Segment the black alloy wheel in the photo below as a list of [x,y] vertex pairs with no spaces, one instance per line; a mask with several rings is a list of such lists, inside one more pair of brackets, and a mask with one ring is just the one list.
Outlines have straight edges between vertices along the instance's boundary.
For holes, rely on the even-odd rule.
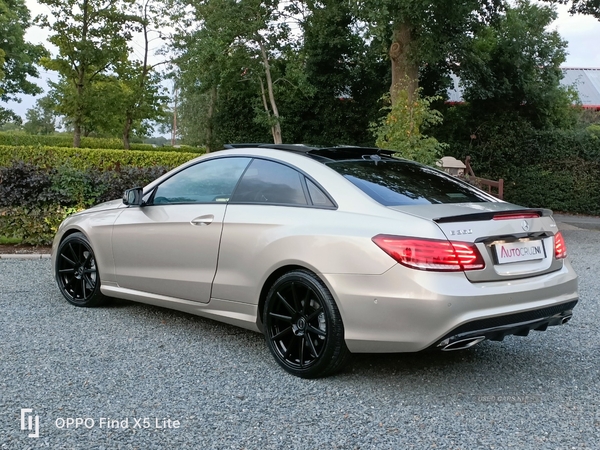
[[278,363],[289,373],[304,378],[314,378],[329,375],[341,370],[348,360],[350,353],[345,344],[343,323],[338,309],[332,296],[322,281],[314,274],[306,270],[295,270],[282,275],[270,289],[266,300],[263,321],[267,345]]
[[97,306],[105,302],[106,298],[100,291],[100,277],[96,263],[94,253],[88,240],[84,234],[78,232],[67,236],[58,247],[55,270],[58,287],[65,298],[74,305],[85,307]]

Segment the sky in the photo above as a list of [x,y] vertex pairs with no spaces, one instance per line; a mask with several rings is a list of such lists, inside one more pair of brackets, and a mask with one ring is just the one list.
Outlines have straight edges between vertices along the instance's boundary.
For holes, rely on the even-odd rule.
[[[557,30],[568,43],[567,58],[563,67],[574,68],[600,68],[600,21],[590,16],[580,15],[571,16],[566,5],[557,5],[558,19],[551,25],[551,29]],[[38,27],[32,27],[27,31],[26,38],[29,42],[42,44],[48,47],[48,32]],[[26,110],[34,106],[37,97],[23,96],[21,103],[9,102],[8,107],[24,118]],[[48,10],[46,6],[38,4],[36,0],[26,0],[26,4],[31,12],[32,17],[42,14],[47,14]],[[46,79],[56,80],[56,75],[42,70],[40,74],[42,79],[37,80],[37,84],[45,90],[47,89]]]

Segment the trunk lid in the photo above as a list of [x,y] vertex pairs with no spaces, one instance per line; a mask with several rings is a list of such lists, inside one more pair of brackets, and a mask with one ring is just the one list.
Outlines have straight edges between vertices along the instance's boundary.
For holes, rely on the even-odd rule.
[[408,214],[435,222],[450,241],[475,243],[485,262],[485,269],[479,270],[465,271],[465,276],[472,282],[498,281],[531,277],[558,270],[562,267],[562,260],[556,260],[554,256],[554,236],[558,231],[550,210],[539,208],[525,208],[505,202],[489,203],[479,203],[447,204],[404,206],[393,206],[389,208]]

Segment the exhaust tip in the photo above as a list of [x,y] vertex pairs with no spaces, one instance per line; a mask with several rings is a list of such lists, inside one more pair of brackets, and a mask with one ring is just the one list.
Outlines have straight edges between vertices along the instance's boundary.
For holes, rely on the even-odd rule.
[[477,337],[469,338],[456,341],[444,346],[441,350],[444,351],[449,351],[462,350],[467,349],[476,345],[486,339],[485,336],[479,336]]
[[570,321],[572,317],[572,314],[570,314],[562,318],[560,324],[563,325]]

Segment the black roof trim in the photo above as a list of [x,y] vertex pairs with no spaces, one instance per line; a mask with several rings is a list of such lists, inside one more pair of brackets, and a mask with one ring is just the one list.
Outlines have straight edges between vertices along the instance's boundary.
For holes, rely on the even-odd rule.
[[278,144],[256,143],[236,143],[234,144],[225,144],[224,148],[228,149],[243,148],[265,148],[303,153],[309,153],[316,156],[326,157],[327,153],[335,152],[348,153],[352,153],[357,156],[368,155],[392,156],[395,152],[394,150],[382,149],[374,147],[369,147],[349,146],[345,145],[325,147],[318,147],[301,144]]

